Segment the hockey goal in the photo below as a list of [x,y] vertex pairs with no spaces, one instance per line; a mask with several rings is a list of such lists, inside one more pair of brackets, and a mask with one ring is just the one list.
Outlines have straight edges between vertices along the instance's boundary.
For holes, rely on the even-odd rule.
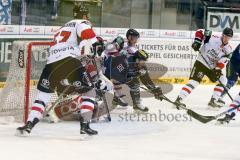
[[[31,41],[14,41],[12,48],[12,59],[9,67],[9,71],[4,88],[0,91],[0,117],[14,117],[15,121],[19,122],[26,121],[28,117],[29,110],[36,96],[37,92],[36,86],[41,74],[42,70],[46,63],[48,52],[51,42],[41,41],[37,42]],[[56,95],[54,94],[50,103],[56,99]]]

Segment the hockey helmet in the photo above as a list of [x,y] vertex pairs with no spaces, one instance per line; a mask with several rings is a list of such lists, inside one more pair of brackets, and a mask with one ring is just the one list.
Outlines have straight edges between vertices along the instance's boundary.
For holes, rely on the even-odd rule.
[[123,49],[124,45],[124,39],[120,36],[116,37],[113,41],[113,44],[114,42],[116,46],[119,51]]
[[233,37],[233,30],[231,28],[227,27],[223,30],[223,35],[230,36],[228,37]]
[[88,8],[82,3],[79,5],[74,5],[73,12],[73,17],[76,19],[83,19],[85,15],[86,16],[87,16],[88,19],[90,17]]
[[136,36],[138,39],[140,36],[139,32],[134,29],[129,29],[126,34],[127,40],[129,36]]

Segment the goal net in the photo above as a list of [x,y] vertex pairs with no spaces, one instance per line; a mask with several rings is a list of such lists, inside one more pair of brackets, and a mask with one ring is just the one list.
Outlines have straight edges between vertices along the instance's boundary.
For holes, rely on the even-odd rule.
[[[15,121],[20,122],[25,121],[28,117],[29,110],[35,99],[37,93],[37,89],[36,87],[42,71],[46,63],[46,60],[48,55],[48,51],[50,46],[50,42],[42,41],[43,42],[23,41],[14,41],[12,51],[12,59],[10,64],[9,71],[4,88],[0,91],[0,117],[14,117]],[[50,103],[56,99],[56,95],[54,94]]]

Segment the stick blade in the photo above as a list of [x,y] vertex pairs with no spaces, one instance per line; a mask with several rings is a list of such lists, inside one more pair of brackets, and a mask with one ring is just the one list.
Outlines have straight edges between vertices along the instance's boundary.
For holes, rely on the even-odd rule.
[[215,117],[213,116],[204,116],[197,113],[192,110],[188,109],[187,112],[187,114],[199,121],[203,123],[207,123],[215,119]]

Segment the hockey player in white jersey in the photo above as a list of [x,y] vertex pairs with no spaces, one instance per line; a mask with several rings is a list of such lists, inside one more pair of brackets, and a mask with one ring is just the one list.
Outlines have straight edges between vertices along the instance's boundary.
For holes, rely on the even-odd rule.
[[46,66],[43,70],[39,81],[37,87],[39,92],[32,106],[31,111],[28,117],[27,123],[22,127],[17,128],[17,134],[25,134],[30,133],[33,128],[39,121],[42,117],[46,106],[51,98],[51,94],[57,90],[61,84],[64,79],[68,81],[67,90],[76,90],[79,94],[84,95],[75,100],[78,102],[78,106],[80,110],[80,125],[81,127],[80,134],[94,135],[98,133],[97,131],[90,128],[89,124],[95,105],[95,91],[92,89],[94,88],[106,90],[107,88],[105,81],[95,76],[90,73],[88,73],[81,60],[81,50],[79,47],[79,42],[83,41],[87,41],[94,46],[97,41],[96,36],[89,21],[85,20],[88,16],[88,10],[85,6],[81,5],[82,6],[75,6],[74,10],[74,20],[68,22],[58,30],[54,37],[54,39],[49,51],[49,55]]
[[[226,85],[227,81],[226,77],[222,74],[222,70],[229,59],[229,57],[232,52],[232,48],[229,42],[233,35],[233,30],[229,28],[225,28],[223,31],[221,36],[212,35],[210,30],[200,30],[196,31],[195,36],[194,43],[193,41],[192,48],[196,51],[200,52],[196,61],[191,71],[189,81],[181,90],[175,102],[178,104],[182,104],[183,100],[185,100],[190,93],[197,87],[202,80],[205,75],[213,82],[217,82],[219,79],[223,85]],[[221,95],[224,89],[222,85],[219,84],[215,86],[211,100],[208,105],[211,107],[218,107],[217,102]]]

